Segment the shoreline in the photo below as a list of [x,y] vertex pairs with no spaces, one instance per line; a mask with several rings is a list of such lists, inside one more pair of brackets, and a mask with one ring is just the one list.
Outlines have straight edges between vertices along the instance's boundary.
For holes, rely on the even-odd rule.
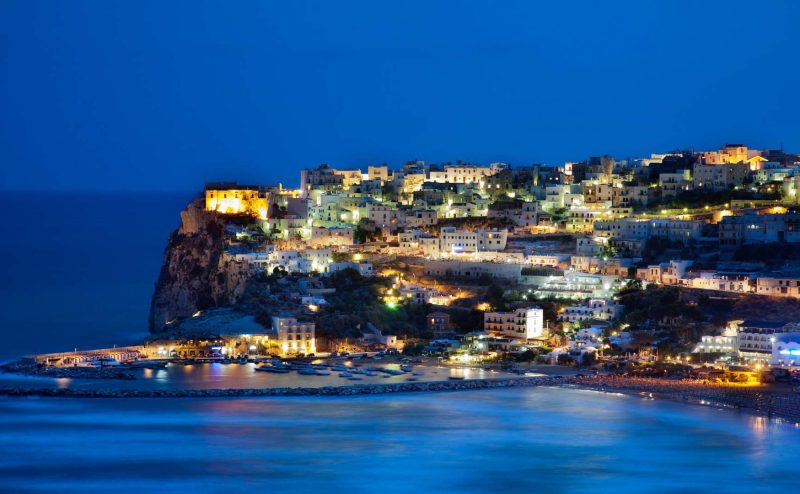
[[358,396],[400,393],[447,392],[520,387],[560,387],[610,393],[618,393],[641,398],[662,399],[694,405],[711,406],[733,411],[742,411],[772,419],[777,419],[800,425],[800,394],[781,390],[766,385],[738,386],[714,384],[697,381],[630,377],[610,375],[584,376],[542,375],[530,376],[392,383],[374,383],[313,387],[240,388],[154,390],[150,389],[96,389],[0,387],[0,396],[18,397],[111,398],[221,398],[331,396]]
[[770,419],[779,419],[788,423],[800,424],[800,395],[796,392],[779,392],[774,388],[765,385],[747,386],[730,386],[706,383],[699,381],[677,381],[655,378],[638,378],[615,376],[599,376],[595,377],[580,377],[569,383],[564,383],[565,387],[610,393],[617,393],[644,398],[661,399],[695,405],[716,407],[732,411],[741,411]]

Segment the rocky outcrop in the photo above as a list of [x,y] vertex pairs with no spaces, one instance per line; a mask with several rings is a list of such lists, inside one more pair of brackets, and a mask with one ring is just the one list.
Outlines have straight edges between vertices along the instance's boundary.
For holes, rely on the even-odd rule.
[[181,214],[181,227],[170,235],[164,256],[164,260],[152,298],[149,319],[150,332],[156,333],[165,330],[170,322],[189,317],[200,310],[234,304],[244,292],[249,276],[249,270],[246,264],[236,262],[225,253],[224,226],[217,216],[203,209],[203,198],[197,198]]

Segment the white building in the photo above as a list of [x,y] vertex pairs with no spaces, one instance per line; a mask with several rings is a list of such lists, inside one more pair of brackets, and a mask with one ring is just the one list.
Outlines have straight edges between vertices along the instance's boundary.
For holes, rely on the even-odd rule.
[[276,334],[279,345],[283,354],[312,353],[316,353],[315,330],[315,325],[311,322],[299,322],[295,317],[284,317],[274,316],[272,319],[272,329]]
[[486,312],[484,315],[484,331],[489,332],[496,333],[513,338],[526,339],[540,338],[544,336],[544,317],[543,310],[538,307],[519,308],[512,312]]
[[413,210],[402,213],[399,219],[401,226],[414,228],[424,226],[436,225],[438,221],[438,213],[434,210]]
[[488,176],[495,174],[498,170],[493,169],[489,167],[469,165],[447,165],[444,170],[445,180],[448,183],[480,183]]
[[790,366],[794,367],[800,365],[800,333],[790,333],[776,336],[772,344],[772,350],[771,365]]
[[666,263],[662,263],[655,265],[651,265],[645,268],[638,268],[636,276],[638,279],[652,283],[656,283],[668,285],[678,285],[681,279],[684,279],[687,270],[693,263],[693,261],[683,260],[674,260]]
[[327,273],[332,260],[332,253],[330,249],[281,250],[273,249],[267,255],[267,260],[263,263],[259,262],[259,266],[269,273],[272,273],[275,268],[280,267],[291,273],[301,273],[305,274],[314,272]]
[[739,353],[742,358],[750,362],[756,362],[771,363],[775,354],[774,348],[777,341],[786,341],[800,337],[800,325],[792,323],[759,321],[743,321],[738,324],[737,343]]
[[368,206],[368,219],[374,222],[377,227],[382,228],[391,228],[397,225],[397,220],[398,212],[396,204],[382,203],[372,204]]
[[354,241],[354,229],[351,227],[338,226],[340,227],[333,227],[313,226],[311,230],[311,237],[308,244],[315,247],[330,246],[340,246],[353,245]]
[[647,239],[653,237],[657,237],[685,243],[690,240],[700,238],[703,226],[703,221],[697,220],[686,220],[666,218],[649,220],[630,218],[622,218],[614,220],[603,220],[595,221],[593,227],[593,233],[596,238],[600,237],[612,239]]
[[719,353],[734,354],[738,352],[737,343],[737,339],[735,335],[720,335],[718,336],[704,335],[693,351],[695,353]]
[[372,264],[368,262],[355,262],[345,261],[343,262],[331,262],[328,267],[328,273],[333,273],[347,269],[352,269],[358,272],[362,276],[369,277],[374,275],[374,268]]
[[451,260],[426,260],[424,266],[424,274],[429,276],[440,277],[450,277],[479,278],[484,275],[493,278],[519,280],[521,276],[522,265],[514,263],[478,262]]
[[443,254],[455,254],[470,253],[488,251],[501,251],[505,249],[507,243],[508,231],[504,229],[502,230],[478,230],[474,231],[458,230],[454,227],[445,227],[440,230],[439,244],[439,251]]
[[674,197],[684,192],[692,190],[693,186],[691,175],[691,170],[678,170],[673,173],[663,173],[659,174],[659,185],[661,189],[661,194],[663,199]]
[[765,276],[759,275],[756,281],[756,293],[762,295],[796,298],[800,298],[800,273],[781,273],[783,274]]
[[752,211],[740,216],[726,216],[719,222],[719,238],[720,246],[736,246],[748,244],[779,243],[795,243],[800,242],[800,214],[796,213],[778,214],[756,214]]
[[623,306],[608,299],[591,299],[583,305],[570,306],[565,308],[563,312],[558,315],[558,320],[572,323],[593,320],[612,321],[618,318],[622,311]]

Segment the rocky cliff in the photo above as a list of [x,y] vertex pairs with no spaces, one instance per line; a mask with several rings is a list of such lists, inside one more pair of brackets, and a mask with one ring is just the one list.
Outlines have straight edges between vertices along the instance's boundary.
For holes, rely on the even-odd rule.
[[181,212],[181,227],[170,235],[164,256],[164,260],[152,298],[149,319],[150,331],[156,333],[167,329],[169,322],[189,317],[200,310],[234,304],[244,292],[249,276],[247,265],[235,262],[225,254],[224,226],[214,214],[203,210],[203,200],[199,198]]

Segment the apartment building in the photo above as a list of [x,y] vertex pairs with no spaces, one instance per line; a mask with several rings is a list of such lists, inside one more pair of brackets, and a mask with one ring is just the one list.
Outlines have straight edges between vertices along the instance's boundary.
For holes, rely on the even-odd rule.
[[772,214],[758,214],[751,210],[740,216],[726,216],[719,222],[719,242],[721,247],[732,247],[750,244],[779,243],[795,243],[800,242],[800,213]]
[[611,321],[617,319],[622,313],[623,306],[608,299],[591,299],[584,304],[566,307],[558,316],[558,320],[572,323],[592,320]]
[[315,326],[313,322],[302,322],[293,317],[272,316],[272,329],[276,336],[280,348],[283,354],[316,353]]
[[544,334],[544,314],[542,309],[538,307],[529,307],[527,308],[520,308],[510,312],[486,312],[484,315],[484,331],[512,338],[526,339],[541,338]]

